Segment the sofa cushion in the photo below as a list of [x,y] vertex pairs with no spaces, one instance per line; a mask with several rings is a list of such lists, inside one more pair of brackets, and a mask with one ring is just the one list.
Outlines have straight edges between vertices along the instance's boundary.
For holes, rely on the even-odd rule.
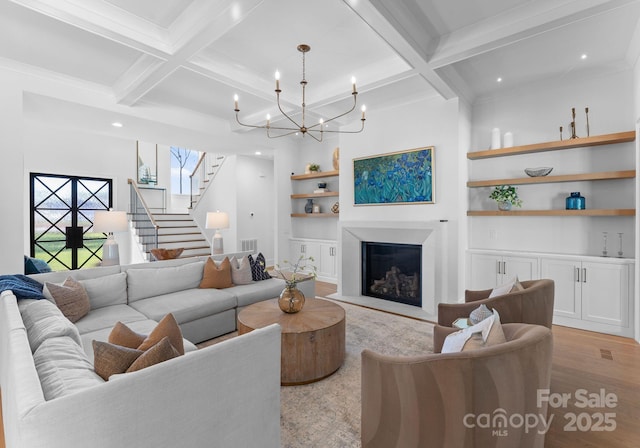
[[137,349],[143,342],[146,338],[146,335],[141,334],[131,330],[128,326],[121,322],[117,322],[109,334],[108,341],[110,343],[129,348]]
[[148,298],[199,287],[203,274],[204,262],[199,261],[183,265],[158,268],[135,268],[127,270],[128,299],[129,303]]
[[81,338],[77,327],[67,319],[57,307],[57,306],[47,300],[39,300],[31,303],[21,310],[22,319],[24,324],[32,353],[34,353],[45,340],[50,338],[67,336],[73,340],[79,345],[81,345]]
[[237,307],[237,302],[236,297],[229,292],[233,287],[225,290],[211,289],[203,289],[195,288],[193,289],[153,297],[133,302],[130,306],[157,322],[161,320],[167,314],[172,313],[179,325],[180,324],[216,314]]
[[235,285],[240,285],[251,284],[253,280],[250,261],[248,257],[244,257],[239,260],[234,256],[230,259],[232,282]]
[[279,297],[280,294],[285,287],[285,282],[279,279],[271,278],[271,279],[258,282],[252,282],[251,284],[235,286],[225,291],[235,294],[238,303],[238,307],[242,307],[271,298]]
[[96,309],[111,305],[123,304],[127,304],[127,286],[126,273],[122,272],[117,274],[91,279],[81,280],[78,282],[82,284],[87,292],[92,309]]
[[93,340],[92,342],[94,357],[94,370],[103,380],[108,380],[111,375],[124,373],[131,365],[137,359],[144,353],[143,351],[114,344],[107,342]]
[[55,303],[65,316],[72,322],[76,322],[86,315],[91,308],[91,306],[88,295],[82,284],[70,277],[68,277],[61,286],[50,282],[46,282],[43,291],[44,296],[49,299],[53,298]]
[[233,286],[232,280],[231,265],[227,256],[221,262],[217,263],[210,258],[208,258],[204,266],[203,277],[199,285],[199,288],[212,288],[221,289],[228,288]]
[[127,373],[137,371],[168,360],[180,356],[180,355],[174,346],[173,346],[168,337],[165,337],[152,346],[139,357],[133,363],[126,371]]
[[180,328],[173,315],[170,313],[163,317],[156,327],[137,348],[140,350],[144,351],[148,350],[159,342],[164,338],[168,338],[170,342],[177,351],[180,356],[184,354],[183,338]]
[[41,384],[45,399],[50,400],[71,394],[103,383],[103,381],[94,371],[91,363],[82,349],[72,338],[66,336],[50,338],[43,342],[33,355],[34,362]]
[[252,277],[253,281],[257,281],[266,280],[271,278],[270,274],[266,270],[266,261],[264,255],[260,252],[254,260],[251,254],[247,255],[251,266],[252,273]]
[[115,322],[120,321],[124,323],[146,320],[148,317],[141,313],[130,306],[121,304],[99,308],[90,311],[88,315],[76,322],[76,326],[81,334],[103,328],[112,328]]
[[504,284],[496,287],[490,293],[488,298],[496,297],[510,293],[510,292],[523,291],[524,289],[517,276],[512,279],[508,281]]

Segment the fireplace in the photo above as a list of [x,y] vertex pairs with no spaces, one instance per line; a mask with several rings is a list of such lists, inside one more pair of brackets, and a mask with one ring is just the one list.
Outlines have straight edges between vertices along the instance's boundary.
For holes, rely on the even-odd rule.
[[422,307],[421,274],[422,245],[406,244],[371,242],[361,241],[362,295]]

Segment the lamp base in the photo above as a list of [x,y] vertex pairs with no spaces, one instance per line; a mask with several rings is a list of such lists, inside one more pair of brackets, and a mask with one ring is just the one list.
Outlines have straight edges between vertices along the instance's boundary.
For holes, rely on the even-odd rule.
[[223,239],[219,231],[216,231],[213,238],[212,243],[212,255],[218,254],[222,254],[224,253],[223,244]]
[[113,236],[113,234],[110,234],[107,239],[103,246],[103,254],[101,266],[110,266],[119,265],[119,250],[118,245]]

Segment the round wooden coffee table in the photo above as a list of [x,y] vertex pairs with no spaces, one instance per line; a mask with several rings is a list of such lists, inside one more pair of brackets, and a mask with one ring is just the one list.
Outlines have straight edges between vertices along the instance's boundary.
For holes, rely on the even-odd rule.
[[288,314],[281,311],[276,299],[259,302],[245,308],[238,314],[238,335],[244,334],[277,322],[282,328],[281,341],[281,385],[298,385],[318,381],[332,374],[342,365],[345,355],[345,312],[342,307],[332,302],[323,299],[307,298],[301,312]]

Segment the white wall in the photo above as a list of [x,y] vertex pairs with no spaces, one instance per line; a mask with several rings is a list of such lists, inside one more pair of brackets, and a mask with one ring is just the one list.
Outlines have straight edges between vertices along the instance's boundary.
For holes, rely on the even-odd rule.
[[237,175],[236,179],[237,189],[237,230],[238,250],[240,250],[240,240],[257,238],[258,242],[258,251],[264,254],[268,265],[276,264],[275,257],[274,230],[276,202],[275,201],[274,168],[273,160],[251,157],[237,156]]
[[24,204],[23,189],[23,160],[22,153],[23,123],[23,99],[19,75],[9,72],[0,71],[0,128],[3,143],[2,156],[2,175],[0,176],[1,206],[3,213],[3,218],[0,222],[0,235],[2,235],[2,249],[3,255],[0,259],[0,274],[15,274],[24,272],[23,256],[29,252],[24,250],[23,236],[28,233],[29,220],[25,220],[25,210],[29,208]]
[[[516,145],[559,140],[559,125],[564,126],[564,139],[569,137],[567,129],[571,119],[571,108],[576,107],[577,135],[582,137],[586,136],[585,107],[589,107],[590,135],[629,131],[634,129],[633,71],[629,70],[604,73],[584,73],[525,86],[474,104],[473,111],[471,150],[485,150],[489,148],[492,128],[497,127],[503,132],[512,131]],[[470,247],[553,252],[598,255],[602,249],[602,232],[609,232],[609,251],[618,250],[616,232],[624,232],[624,257],[633,257],[635,253],[635,219],[630,217],[475,217],[469,220]],[[531,154],[469,162],[471,180],[522,177],[525,167],[550,166],[554,168],[552,174],[568,174],[586,172],[630,169],[635,166],[634,143]],[[635,208],[634,188],[635,179],[609,181],[556,183],[518,186],[518,193],[524,202],[523,209],[563,209],[565,199],[571,192],[580,191],[586,198],[587,208]],[[470,209],[489,209],[496,204],[488,198],[491,188],[469,189]]]

